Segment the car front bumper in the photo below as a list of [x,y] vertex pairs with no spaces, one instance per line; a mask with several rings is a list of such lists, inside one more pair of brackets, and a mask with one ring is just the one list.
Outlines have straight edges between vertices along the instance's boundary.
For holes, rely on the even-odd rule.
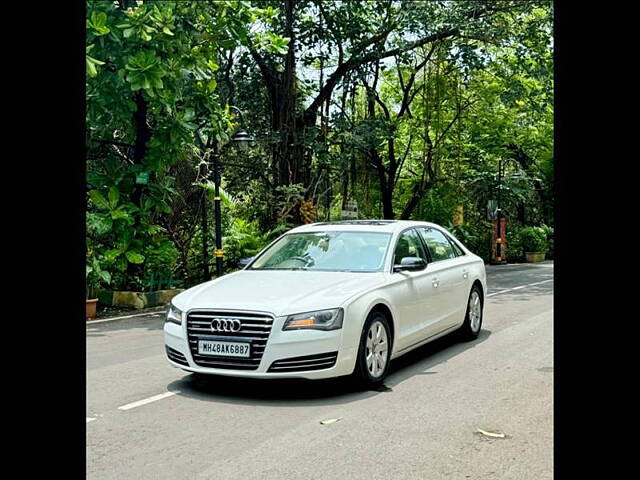
[[[344,334],[344,328],[331,331],[309,330],[301,330],[283,331],[282,326],[284,321],[284,317],[276,317],[274,321],[261,359],[258,368],[253,370],[244,370],[229,368],[215,368],[199,366],[195,362],[190,349],[186,327],[186,320],[180,325],[168,322],[164,326],[164,337],[166,346],[182,354],[189,365],[182,365],[167,357],[167,361],[173,366],[187,371],[199,373],[251,378],[295,378],[318,379],[336,377],[351,374],[354,370],[357,353],[357,342],[350,341],[351,345],[346,344],[345,338],[353,338]],[[335,364],[328,368],[313,370],[306,370],[268,372],[273,362],[298,357],[330,353],[338,352]]]

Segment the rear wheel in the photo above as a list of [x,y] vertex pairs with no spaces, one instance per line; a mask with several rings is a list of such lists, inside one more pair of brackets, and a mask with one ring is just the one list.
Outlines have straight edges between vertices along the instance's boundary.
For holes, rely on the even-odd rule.
[[381,384],[386,376],[389,368],[391,349],[391,338],[389,325],[386,316],[379,312],[373,312],[368,315],[363,328],[360,341],[356,366],[354,373],[358,379],[364,386],[371,387],[376,386]]
[[474,285],[471,290],[468,301],[465,320],[460,330],[460,333],[463,340],[472,340],[477,338],[480,332],[483,318],[483,302],[481,290],[477,285]]

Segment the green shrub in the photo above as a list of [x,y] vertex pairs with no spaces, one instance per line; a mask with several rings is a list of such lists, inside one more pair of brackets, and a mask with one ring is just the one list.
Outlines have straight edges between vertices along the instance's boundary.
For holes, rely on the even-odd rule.
[[259,229],[257,222],[252,222],[239,218],[234,218],[226,234],[223,238],[223,243],[225,254],[225,266],[227,271],[237,268],[238,262],[241,258],[250,257],[256,255],[268,242],[268,234],[262,234]]
[[525,252],[546,252],[549,245],[546,234],[544,229],[540,227],[524,227],[519,234],[519,240]]
[[482,221],[481,222],[465,224],[455,226],[449,223],[447,229],[471,251],[482,258],[486,262],[490,261],[491,251],[491,246],[492,226],[490,222]]
[[507,246],[507,256],[509,261],[520,261],[524,260],[524,250],[522,244],[522,239],[520,233],[522,230],[521,226],[512,225],[511,228],[507,228],[506,236]]
[[145,251],[144,274],[145,282],[144,289],[151,291],[174,287],[173,274],[176,267],[179,256],[179,252],[172,241],[165,239],[161,239],[157,244],[149,246]]

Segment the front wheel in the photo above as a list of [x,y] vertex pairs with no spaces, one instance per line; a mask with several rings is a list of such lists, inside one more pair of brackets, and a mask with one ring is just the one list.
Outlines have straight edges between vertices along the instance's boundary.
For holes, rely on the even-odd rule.
[[476,285],[474,285],[471,290],[467,306],[466,316],[463,324],[460,330],[460,334],[463,340],[473,340],[477,338],[481,329],[483,317],[483,301],[480,288]]
[[363,385],[370,388],[381,384],[386,376],[389,368],[391,349],[391,338],[389,325],[386,316],[379,312],[372,312],[367,318],[365,322],[360,341],[356,366],[354,373]]

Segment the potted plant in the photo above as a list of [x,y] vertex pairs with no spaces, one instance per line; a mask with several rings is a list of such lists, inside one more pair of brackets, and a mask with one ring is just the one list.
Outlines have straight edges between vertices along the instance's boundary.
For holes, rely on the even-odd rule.
[[520,232],[520,242],[525,253],[525,258],[527,262],[532,263],[543,261],[545,258],[545,254],[548,248],[548,242],[546,232],[541,227],[525,227]]
[[87,295],[86,302],[86,318],[91,319],[96,317],[98,300],[97,295],[97,290],[102,282],[110,283],[111,279],[109,272],[102,270],[98,261],[95,257],[87,258],[86,271],[86,291]]

